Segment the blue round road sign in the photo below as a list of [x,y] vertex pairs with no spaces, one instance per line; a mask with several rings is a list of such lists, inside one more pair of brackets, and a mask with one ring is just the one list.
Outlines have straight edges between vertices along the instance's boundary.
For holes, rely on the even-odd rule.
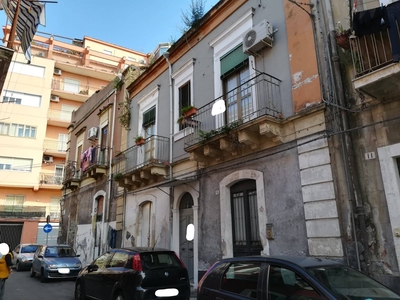
[[46,234],[47,233],[51,232],[52,228],[53,227],[49,224],[45,224],[47,225],[44,225],[43,230]]

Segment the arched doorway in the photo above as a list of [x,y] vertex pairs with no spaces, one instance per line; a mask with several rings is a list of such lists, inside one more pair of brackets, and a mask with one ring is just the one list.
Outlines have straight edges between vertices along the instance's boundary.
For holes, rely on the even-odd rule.
[[95,201],[94,210],[94,219],[93,221],[95,222],[94,229],[94,249],[95,257],[98,257],[101,253],[102,233],[101,222],[102,224],[103,213],[104,197],[105,196],[101,195],[96,197]]
[[193,224],[193,208],[194,202],[192,197],[190,193],[186,192],[182,197],[179,206],[179,215],[180,227],[179,225],[180,231],[179,240],[180,244],[179,251],[179,255],[182,260],[187,268],[189,273],[190,281],[193,282],[194,278],[194,262],[193,241],[186,241],[186,229],[188,224]]
[[152,234],[153,223],[152,218],[152,202],[148,201],[146,201],[140,205],[139,218],[139,234],[137,246],[146,247],[153,247],[153,239],[154,241]]
[[251,179],[240,181],[231,186],[231,197],[232,219],[233,256],[259,255],[263,249],[260,237],[260,232],[258,216],[257,191],[256,186],[256,181]]

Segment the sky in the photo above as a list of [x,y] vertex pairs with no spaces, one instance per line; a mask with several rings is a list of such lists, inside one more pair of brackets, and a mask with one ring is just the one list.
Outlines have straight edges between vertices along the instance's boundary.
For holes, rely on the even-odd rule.
[[[39,25],[38,31],[69,38],[83,39],[84,35],[144,53],[150,53],[162,42],[172,42],[178,40],[182,34],[181,30],[184,26],[181,13],[189,11],[192,0],[53,0],[58,3],[46,3],[46,26]],[[209,11],[219,0],[205,0],[205,12]],[[4,11],[0,11],[0,23],[3,27],[6,23],[6,15]]]

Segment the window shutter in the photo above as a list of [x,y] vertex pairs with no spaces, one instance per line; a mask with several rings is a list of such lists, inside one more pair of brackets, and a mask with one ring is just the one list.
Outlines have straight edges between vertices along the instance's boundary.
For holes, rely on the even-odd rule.
[[244,64],[248,62],[248,55],[243,52],[243,47],[241,43],[240,45],[235,48],[220,58],[221,70],[221,77],[225,77],[231,72]]
[[143,113],[143,122],[142,126],[145,127],[149,126],[150,125],[155,123],[156,115],[156,108],[154,105],[153,107]]

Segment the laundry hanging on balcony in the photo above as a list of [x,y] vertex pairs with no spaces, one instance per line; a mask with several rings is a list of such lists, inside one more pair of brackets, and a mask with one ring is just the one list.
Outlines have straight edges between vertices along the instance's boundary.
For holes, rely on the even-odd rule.
[[83,172],[85,171],[87,167],[88,167],[95,161],[96,153],[96,148],[92,146],[89,148],[81,154],[81,168]]
[[356,36],[360,36],[372,34],[380,32],[381,30],[389,27],[389,21],[387,11],[385,6],[380,7],[353,13],[353,26],[354,32]]
[[[33,2],[26,0],[20,0],[20,10],[18,16],[18,20],[16,26],[16,33],[18,37],[21,42],[21,46],[27,60],[29,64],[31,60],[31,43],[36,32],[39,24],[44,26],[46,25],[45,16],[45,5],[39,2]],[[17,1],[7,0],[1,0],[1,4],[7,16],[10,20],[14,20],[15,10],[16,12]]]

